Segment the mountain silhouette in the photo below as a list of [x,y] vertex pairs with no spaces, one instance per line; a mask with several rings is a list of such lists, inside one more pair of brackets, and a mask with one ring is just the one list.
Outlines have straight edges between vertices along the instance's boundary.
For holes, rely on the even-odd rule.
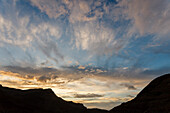
[[119,106],[116,107],[110,110],[110,113],[170,113],[170,74],[166,74],[166,75],[161,76],[155,79],[148,84],[134,99],[128,102],[124,103]]
[[70,101],[66,101],[59,97],[55,95],[53,91],[50,89],[37,89],[23,90],[5,87],[4,88],[1,84],[0,87],[0,113],[170,113],[170,74],[166,74],[155,79],[146,86],[134,99],[128,102],[122,104],[114,108],[109,111],[98,109],[88,109],[81,104],[79,103],[74,103]]
[[81,104],[77,103],[74,103],[70,101],[66,101],[59,97],[57,97],[51,89],[38,89],[22,90],[5,87],[4,88],[1,84],[0,89],[0,113],[97,113],[102,113],[107,112],[106,110],[94,109],[88,109]]

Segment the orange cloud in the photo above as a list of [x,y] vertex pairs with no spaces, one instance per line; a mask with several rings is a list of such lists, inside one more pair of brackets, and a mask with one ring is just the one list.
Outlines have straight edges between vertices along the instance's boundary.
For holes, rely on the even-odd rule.
[[0,75],[4,75],[13,76],[20,76],[20,74],[11,72],[10,71],[6,71],[0,70]]
[[85,67],[80,65],[78,68],[79,69],[85,69]]

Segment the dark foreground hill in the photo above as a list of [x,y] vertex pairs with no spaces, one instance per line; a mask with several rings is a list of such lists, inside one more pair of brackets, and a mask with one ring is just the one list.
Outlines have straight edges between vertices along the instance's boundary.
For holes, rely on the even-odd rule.
[[88,109],[81,104],[66,101],[56,96],[52,90],[50,89],[38,89],[22,90],[4,87],[0,85],[0,113],[97,113],[103,113],[107,112],[106,110],[94,109]]
[[97,109],[88,109],[81,104],[66,101],[56,96],[52,90],[50,89],[38,89],[22,90],[4,87],[0,85],[0,113],[108,113],[106,112],[113,113],[170,113],[170,75],[168,74],[157,78],[154,80],[147,86],[132,100],[114,108],[109,111]]
[[166,75],[161,76],[155,79],[146,86],[134,99],[128,102],[121,104],[121,105],[114,108],[109,112],[114,113],[170,113],[170,74],[166,74]]

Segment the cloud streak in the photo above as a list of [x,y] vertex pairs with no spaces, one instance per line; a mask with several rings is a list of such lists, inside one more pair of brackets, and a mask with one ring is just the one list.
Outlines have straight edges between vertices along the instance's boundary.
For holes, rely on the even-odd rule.
[[92,98],[99,97],[103,97],[103,95],[96,94],[92,94],[88,93],[89,94],[76,94],[75,93],[74,98]]
[[136,90],[135,86],[134,86],[130,84],[124,83],[126,84],[121,84],[121,86],[125,86],[126,87],[130,90]]

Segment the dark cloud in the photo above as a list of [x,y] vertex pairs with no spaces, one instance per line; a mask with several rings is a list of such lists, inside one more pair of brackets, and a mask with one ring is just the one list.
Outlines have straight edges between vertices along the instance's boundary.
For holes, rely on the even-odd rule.
[[50,80],[52,79],[48,76],[41,76],[37,79],[40,81],[47,82],[45,81]]
[[0,80],[1,83],[5,84],[9,84],[18,85],[18,82],[17,81],[5,80]]
[[4,66],[3,68],[6,70],[11,71],[15,73],[15,72],[18,73],[33,74],[44,74],[42,73],[46,74],[44,73],[58,72],[58,70],[54,68],[50,68],[46,67],[38,68],[26,67],[12,66]]
[[65,66],[61,67],[64,68],[64,69],[74,73],[79,73],[82,74],[80,73],[85,74],[106,74],[107,73],[107,69],[103,68],[103,67],[89,66],[74,65],[70,66]]
[[66,95],[67,96],[62,96],[62,98],[72,98],[72,96]]
[[2,69],[6,71],[9,71],[14,73],[18,73],[20,75],[16,75],[19,77],[29,79],[33,79],[35,77],[38,81],[45,82],[48,80],[50,80],[54,79],[58,77],[58,74],[60,74],[60,71],[54,68],[42,67],[44,68],[35,68],[27,67],[11,66],[4,66]]
[[127,97],[134,98],[134,96],[132,95],[127,95]]
[[48,64],[50,62],[47,60],[43,62],[42,61],[41,65],[44,66]]
[[131,84],[127,83],[124,83],[119,85],[126,87],[130,90],[136,90],[136,87]]
[[74,94],[74,98],[92,98],[99,97],[103,97],[104,95],[95,94],[91,93],[87,93],[89,94]]

